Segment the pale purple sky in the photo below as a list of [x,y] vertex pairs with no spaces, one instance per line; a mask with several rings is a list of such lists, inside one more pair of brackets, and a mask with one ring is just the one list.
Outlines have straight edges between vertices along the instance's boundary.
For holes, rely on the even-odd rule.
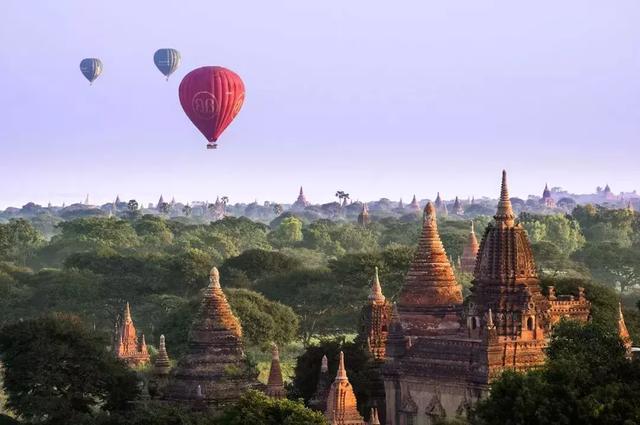
[[[640,2],[636,0],[440,1],[305,0],[235,1],[41,1],[3,0],[0,12],[0,208],[28,202],[78,202],[89,192],[93,202],[111,201],[116,194],[146,202],[156,201],[160,193],[184,201],[228,195],[232,202],[259,200],[293,201],[301,184],[312,202],[330,201],[338,188],[358,199],[433,197],[438,189],[446,197],[497,196],[501,168],[507,168],[513,195],[540,194],[545,181],[578,192],[590,192],[608,182],[614,191],[640,189]],[[219,151],[206,151],[204,139],[183,114],[176,95],[179,82],[189,70],[202,65],[221,65],[236,71],[246,83],[246,106],[220,139]],[[167,84],[154,66],[151,55],[160,47],[174,47],[182,52],[182,66]],[[94,56],[103,59],[104,73],[90,88],[78,69],[81,58]]]

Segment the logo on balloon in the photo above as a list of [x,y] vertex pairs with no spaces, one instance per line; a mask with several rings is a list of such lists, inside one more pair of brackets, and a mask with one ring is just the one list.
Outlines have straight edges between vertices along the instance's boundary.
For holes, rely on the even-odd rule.
[[235,103],[232,110],[232,116],[235,117],[239,112],[243,104],[244,100],[244,94],[241,94]]
[[192,108],[199,118],[207,120],[211,120],[215,117],[217,109],[217,101],[215,97],[211,92],[202,91],[195,94],[192,99]]

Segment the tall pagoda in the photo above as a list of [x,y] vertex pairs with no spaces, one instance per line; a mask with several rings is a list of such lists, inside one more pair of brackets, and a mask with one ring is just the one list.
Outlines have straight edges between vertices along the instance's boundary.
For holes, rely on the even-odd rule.
[[329,374],[328,359],[326,355],[321,358],[321,362],[316,389],[312,397],[309,401],[309,406],[313,409],[324,413],[326,410],[328,397],[331,386],[331,378]]
[[454,332],[460,327],[459,320],[462,310],[462,293],[456,279],[438,232],[435,206],[429,201],[424,210],[423,226],[418,244],[418,248],[405,279],[405,283],[398,300],[398,310],[403,319],[403,325],[405,329],[418,334],[437,334]]
[[116,323],[116,334],[114,339],[115,345],[114,353],[118,358],[122,360],[131,367],[135,367],[147,364],[150,358],[145,339],[144,334],[138,337],[137,332],[132,319],[129,302],[127,302],[124,310],[122,323]]
[[458,196],[456,196],[453,206],[453,214],[460,216],[464,215],[464,210],[462,204],[462,202],[460,201]]
[[544,207],[549,208],[555,208],[556,204],[551,194],[551,192],[548,187],[548,184],[545,184],[545,187],[540,202]]
[[362,203],[362,209],[359,215],[357,220],[360,225],[364,227],[368,226],[370,222],[370,218],[368,210],[367,203]]
[[407,206],[407,210],[411,211],[412,212],[416,212],[416,213],[420,211],[420,207],[415,194],[414,193],[411,203]]
[[448,211],[446,203],[442,198],[439,191],[437,194],[434,204],[435,208],[438,213],[444,216],[448,215]]
[[488,225],[479,248],[469,300],[462,309],[462,298],[437,233],[434,206],[427,205],[425,221],[416,256],[405,279],[405,285],[392,315],[387,341],[386,360],[382,369],[385,383],[386,425],[430,424],[445,418],[467,415],[473,404],[488,393],[493,380],[507,369],[523,371],[539,366],[544,360],[552,325],[564,317],[584,322],[588,318],[590,305],[580,287],[577,295],[557,295],[551,286],[547,296],[542,294],[530,245],[524,228],[516,221],[509,197],[506,175],[503,171],[500,199],[493,223]]
[[188,340],[188,352],[179,362],[171,377],[165,393],[165,399],[170,401],[203,402],[216,408],[238,400],[244,392],[250,389],[258,389],[257,373],[249,364],[245,355],[242,342],[242,331],[239,321],[233,314],[220,285],[218,269],[214,267],[210,274],[210,283],[204,292],[199,311],[192,325]]
[[473,273],[475,266],[476,262],[477,254],[479,250],[479,244],[475,233],[473,220],[471,222],[471,226],[469,235],[466,243],[463,248],[463,251],[460,263],[461,270],[465,273]]
[[278,347],[274,344],[272,347],[272,360],[265,393],[268,396],[273,398],[282,399],[286,398],[286,391],[284,387]]
[[378,268],[376,266],[374,277],[372,281],[367,303],[363,309],[361,317],[361,329],[359,337],[369,350],[375,360],[384,360],[385,354],[388,329],[391,317],[391,304],[388,302],[383,294],[379,278]]
[[330,388],[325,415],[330,425],[367,425],[357,409],[357,401],[352,387],[348,379],[344,362],[344,354],[340,351],[339,365],[336,377]]
[[299,192],[299,194],[296,200],[292,205],[291,208],[292,210],[296,210],[298,211],[303,210],[311,204],[307,201],[307,200],[304,194],[303,188],[301,185]]
[[166,349],[165,335],[160,335],[158,352],[154,362],[149,383],[149,392],[152,397],[157,398],[163,395],[165,389],[168,382],[169,374],[171,370],[171,362]]

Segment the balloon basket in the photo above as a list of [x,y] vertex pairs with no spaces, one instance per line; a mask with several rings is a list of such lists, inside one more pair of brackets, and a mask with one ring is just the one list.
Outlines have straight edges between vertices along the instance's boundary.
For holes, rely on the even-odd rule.
[[207,143],[207,149],[217,149],[217,144],[213,143],[209,143],[208,145]]

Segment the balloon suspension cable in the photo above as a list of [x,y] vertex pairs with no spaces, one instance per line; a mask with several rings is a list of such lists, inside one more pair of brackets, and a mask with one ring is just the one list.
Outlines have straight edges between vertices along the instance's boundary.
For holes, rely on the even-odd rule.
[[207,144],[207,149],[217,149],[217,145],[218,144],[211,142]]

